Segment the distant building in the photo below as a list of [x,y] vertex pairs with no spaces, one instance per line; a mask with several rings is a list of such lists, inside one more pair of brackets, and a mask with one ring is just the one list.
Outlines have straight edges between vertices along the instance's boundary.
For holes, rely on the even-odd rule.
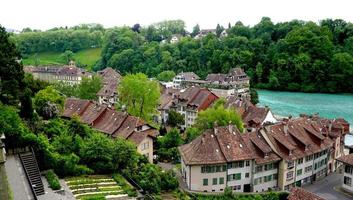
[[185,81],[199,80],[201,78],[193,72],[182,72],[178,74],[173,78],[173,82],[174,88],[180,89],[181,85],[182,82]]
[[73,85],[79,84],[82,80],[83,76],[84,77],[92,78],[92,74],[88,72],[87,72],[83,69],[79,68],[74,65],[74,62],[70,62],[70,64],[69,65],[61,66],[40,66],[36,67],[30,66],[25,67],[24,70],[27,73],[31,73],[35,79],[46,81],[51,83],[60,81],[63,82]]
[[228,36],[228,33],[226,29],[222,31],[220,35],[220,37],[222,37],[223,38]]
[[137,117],[131,116],[124,112],[120,112],[110,108],[106,104],[101,105],[97,103],[92,101],[73,98],[68,98],[65,102],[64,111],[61,117],[70,118],[75,115],[79,116],[81,121],[86,124],[99,131],[113,138],[121,138],[132,141],[137,147],[137,151],[141,154],[146,156],[151,164],[153,161],[153,140],[158,136],[158,130],[150,126],[143,120]]
[[317,195],[302,188],[298,187],[292,189],[288,197],[287,196],[287,200],[325,200],[325,199]]
[[173,44],[178,43],[180,40],[182,36],[183,35],[177,34],[175,34],[171,36],[170,43]]
[[169,116],[169,114],[168,114],[172,105],[173,105],[173,101],[176,99],[179,94],[180,91],[177,89],[170,88],[166,88],[161,94],[160,99],[160,103],[158,107],[158,110],[159,114],[157,117],[156,122],[163,124],[166,124]]
[[111,107],[115,105],[118,101],[118,91],[117,93],[118,86],[122,78],[122,76],[118,72],[113,69],[109,67],[108,67],[103,70],[97,72],[97,73],[101,78],[102,76],[103,86],[97,94],[98,98],[98,102],[101,104],[105,104]]
[[185,123],[182,127],[182,128],[186,128],[194,124],[197,117],[198,113],[199,112],[206,109],[212,105],[218,98],[216,95],[209,90],[205,88],[193,87],[191,87],[184,90],[181,90],[178,96],[173,101],[171,106],[170,107],[177,112],[184,116]]
[[216,35],[216,29],[203,29],[193,38],[198,39],[200,39],[208,35],[208,34],[212,34]]

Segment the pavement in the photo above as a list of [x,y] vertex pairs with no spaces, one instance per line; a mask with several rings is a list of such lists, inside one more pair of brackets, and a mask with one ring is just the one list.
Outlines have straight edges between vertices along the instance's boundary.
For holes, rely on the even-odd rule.
[[60,179],[60,184],[62,188],[61,193],[54,191],[50,188],[46,179],[44,176],[41,176],[45,191],[45,194],[43,195],[38,196],[38,200],[75,200],[75,199],[69,188],[67,186],[64,180]]
[[12,191],[14,200],[33,200],[34,198],[32,193],[28,182],[24,171],[21,164],[19,157],[16,155],[8,155],[6,158],[5,167],[8,180],[9,183]]
[[317,181],[310,185],[303,186],[303,188],[327,200],[352,200],[353,196],[350,196],[339,191],[340,186],[342,182],[341,180],[342,176],[343,175],[336,172],[328,175],[328,176],[321,180]]

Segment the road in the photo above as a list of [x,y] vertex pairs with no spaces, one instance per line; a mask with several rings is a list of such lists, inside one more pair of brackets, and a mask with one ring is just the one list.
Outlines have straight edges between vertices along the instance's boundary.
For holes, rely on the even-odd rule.
[[342,174],[334,173],[332,173],[323,179],[312,184],[311,185],[303,186],[303,188],[316,194],[323,198],[327,199],[328,200],[352,200],[353,196],[349,196],[341,192],[336,191],[334,188],[339,188],[341,183],[341,178]]

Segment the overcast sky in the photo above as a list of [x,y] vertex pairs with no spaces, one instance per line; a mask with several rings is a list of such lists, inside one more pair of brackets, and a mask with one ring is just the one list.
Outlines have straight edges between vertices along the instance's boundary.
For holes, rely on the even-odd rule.
[[321,19],[330,18],[340,18],[353,23],[353,0],[0,0],[0,24],[5,27],[20,30],[26,27],[45,30],[51,28],[59,26],[71,26],[83,23],[99,23],[107,27],[126,25],[131,26],[136,23],[143,25],[147,25],[152,23],[170,19],[181,19],[185,21],[189,31],[196,23],[200,24],[201,28],[215,28],[218,22],[226,27],[229,21],[233,24],[237,21],[241,21],[247,25],[253,25],[259,22],[262,16],[268,16],[275,22],[289,21],[293,19],[298,19],[317,22]]

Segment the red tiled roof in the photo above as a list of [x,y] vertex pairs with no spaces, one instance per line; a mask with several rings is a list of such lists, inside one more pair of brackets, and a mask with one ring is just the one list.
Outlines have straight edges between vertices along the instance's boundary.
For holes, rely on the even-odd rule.
[[187,106],[195,109],[199,111],[206,109],[218,98],[216,95],[209,90],[205,88],[194,87],[190,87],[185,90],[186,91],[180,92],[178,99],[178,101],[174,101],[174,104],[177,104],[179,102],[184,102],[188,105]]
[[286,198],[289,200],[325,200],[324,198],[317,196],[317,195],[310,192],[299,187],[296,187],[292,189],[288,197]]
[[347,154],[349,155],[342,156],[336,159],[337,160],[346,164],[353,166],[353,154]]
[[244,123],[248,124],[251,122],[256,123],[254,124],[260,125],[262,124],[266,117],[268,112],[269,112],[269,109],[264,107],[258,107],[254,105],[251,105],[247,107],[245,112],[244,112],[242,117],[244,122]]
[[62,115],[64,117],[70,118],[74,115],[76,115],[81,116],[82,114],[90,104],[91,103],[89,100],[85,100],[74,98],[67,98],[64,105],[64,111]]
[[111,82],[113,83],[104,84],[102,88],[101,88],[97,94],[99,96],[114,97],[117,92],[117,83],[115,82]]
[[105,133],[111,135],[121,126],[124,121],[128,116],[126,113],[122,112],[118,112],[114,110],[110,109],[107,109],[98,119],[94,121],[93,126],[93,128]]
[[85,123],[90,125],[106,110],[107,106],[108,105],[100,105],[97,103],[90,103],[90,104],[80,116],[81,121]]
[[212,130],[207,130],[200,136],[191,142],[179,147],[179,151],[182,157],[184,162],[188,165],[214,164],[245,160],[255,159],[257,163],[261,164],[281,160],[272,150],[263,138],[258,138],[256,133],[245,133],[241,134],[235,126],[226,126],[224,127],[218,127]]

